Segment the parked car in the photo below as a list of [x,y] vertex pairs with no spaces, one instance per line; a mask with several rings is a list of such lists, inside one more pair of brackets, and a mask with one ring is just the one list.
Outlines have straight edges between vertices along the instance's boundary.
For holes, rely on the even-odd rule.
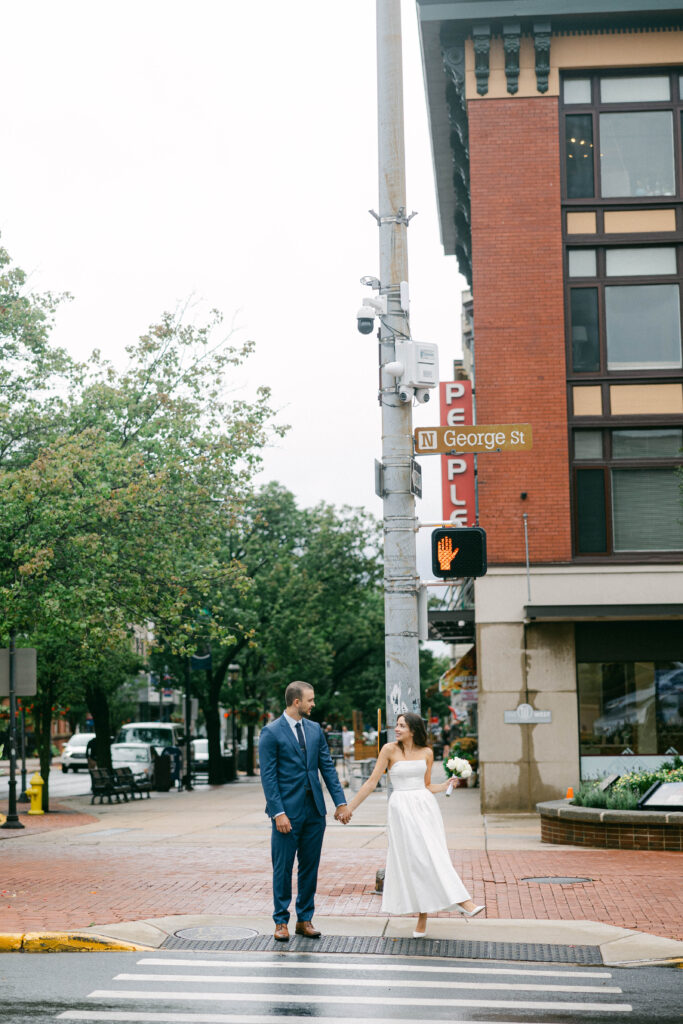
[[95,739],[95,733],[75,733],[68,741],[63,748],[61,756],[61,769],[63,773],[67,773],[70,769],[76,773],[80,768],[88,769],[87,752],[87,746],[90,740]]
[[124,743],[115,743],[110,746],[113,769],[130,768],[136,780],[154,783],[154,772],[155,750],[153,744],[138,742],[128,742]]
[[209,768],[209,750],[207,738],[198,738],[191,741],[192,772],[202,774],[207,773]]

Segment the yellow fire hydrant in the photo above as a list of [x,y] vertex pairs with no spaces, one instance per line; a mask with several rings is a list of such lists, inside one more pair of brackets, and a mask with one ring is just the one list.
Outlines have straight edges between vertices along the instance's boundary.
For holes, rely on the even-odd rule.
[[27,788],[26,793],[29,796],[31,805],[28,814],[31,815],[40,815],[44,814],[42,807],[42,794],[44,781],[38,771],[31,777],[31,785]]

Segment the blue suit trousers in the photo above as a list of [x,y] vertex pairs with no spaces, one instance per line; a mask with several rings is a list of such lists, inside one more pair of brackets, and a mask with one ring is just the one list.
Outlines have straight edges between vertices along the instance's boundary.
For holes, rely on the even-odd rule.
[[295,856],[298,861],[298,890],[296,902],[297,921],[311,921],[314,911],[314,902],[320,857],[327,819],[319,813],[312,795],[308,793],[305,800],[304,813],[291,821],[292,829],[289,833],[279,833],[273,819],[272,826],[271,851],[273,867],[273,893],[274,907],[273,918],[276,923],[288,923],[290,916],[289,908],[292,896],[292,875]]

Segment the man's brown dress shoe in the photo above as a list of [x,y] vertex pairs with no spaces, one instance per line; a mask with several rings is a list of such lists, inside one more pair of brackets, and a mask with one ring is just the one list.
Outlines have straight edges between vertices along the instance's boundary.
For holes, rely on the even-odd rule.
[[296,934],[302,935],[309,938],[318,938],[321,936],[321,932],[314,928],[311,921],[298,921],[295,930]]
[[277,923],[275,928],[274,935],[274,939],[278,941],[289,941],[289,933],[288,928],[286,923]]

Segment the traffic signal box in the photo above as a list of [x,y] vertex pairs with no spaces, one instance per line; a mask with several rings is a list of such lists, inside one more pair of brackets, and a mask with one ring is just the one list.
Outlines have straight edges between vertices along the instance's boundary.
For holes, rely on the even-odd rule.
[[485,575],[487,571],[486,544],[486,533],[481,527],[458,528],[452,527],[435,529],[431,534],[432,556],[432,570],[435,577],[446,578],[480,577]]

